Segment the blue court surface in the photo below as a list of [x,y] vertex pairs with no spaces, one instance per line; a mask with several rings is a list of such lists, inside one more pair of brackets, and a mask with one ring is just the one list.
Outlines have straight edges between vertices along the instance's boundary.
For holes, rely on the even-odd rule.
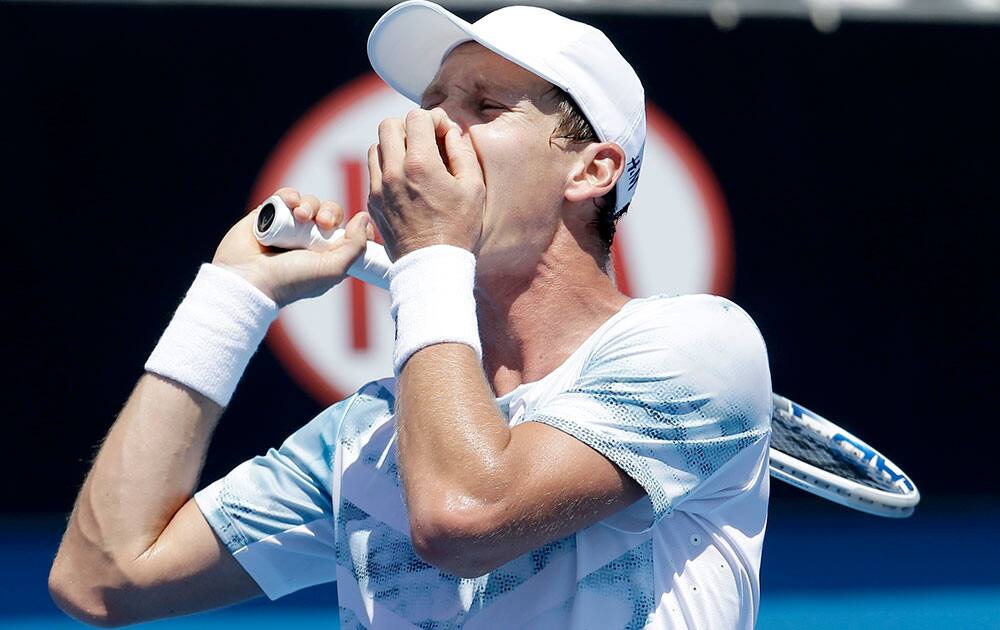
[[[996,541],[1000,511],[988,498],[943,502],[927,498],[912,518],[900,521],[871,517],[805,497],[777,497],[772,507],[762,569],[762,597],[758,628],[784,630],[875,628],[881,630],[1000,629],[1000,545]],[[0,520],[0,558],[0,628],[35,630],[83,627],[61,615],[47,596],[46,574],[60,535],[61,519]],[[272,602],[260,599],[224,610],[137,626],[144,628],[227,629],[258,630],[282,628],[336,630],[337,624],[335,588],[326,584]]]

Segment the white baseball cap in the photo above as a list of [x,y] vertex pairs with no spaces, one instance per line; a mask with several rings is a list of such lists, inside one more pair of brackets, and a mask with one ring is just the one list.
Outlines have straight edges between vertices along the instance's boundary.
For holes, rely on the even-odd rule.
[[405,97],[419,104],[423,93],[432,81],[445,57],[460,43],[474,41],[567,92],[583,113],[601,141],[619,144],[626,156],[625,171],[616,186],[616,213],[629,203],[635,191],[641,165],[646,130],[644,90],[634,70],[602,32],[592,26],[566,18],[546,9],[526,6],[505,7],[492,12],[474,23],[469,23],[436,4],[425,0],[409,0],[393,6],[378,20],[369,37],[367,49],[371,65],[384,81]]

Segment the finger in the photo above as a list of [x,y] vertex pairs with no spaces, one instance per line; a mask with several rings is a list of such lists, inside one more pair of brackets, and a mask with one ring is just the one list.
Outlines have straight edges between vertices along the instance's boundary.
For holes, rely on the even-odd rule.
[[313,220],[320,207],[320,201],[315,195],[303,195],[298,206],[294,209],[293,213],[298,221],[303,222]]
[[450,118],[445,110],[439,107],[429,110],[430,114],[434,123],[435,135],[439,137],[443,138],[447,132],[449,130],[453,127],[458,127],[458,124]]
[[315,220],[317,225],[323,229],[329,229],[340,225],[344,217],[344,211],[341,205],[333,201],[325,201],[320,204]]
[[407,158],[411,161],[417,161],[429,164],[444,164],[438,149],[434,118],[428,110],[416,109],[407,113],[405,120],[406,148]]
[[449,165],[449,169],[453,176],[459,179],[483,179],[482,169],[472,143],[471,138],[468,134],[463,135],[457,127],[449,130],[445,136],[445,144]]
[[344,239],[357,245],[363,249],[366,245],[368,228],[371,224],[370,216],[365,212],[358,212],[348,223],[345,227]]
[[353,262],[365,252],[367,245],[367,229],[371,221],[369,215],[363,211],[351,218],[345,227],[344,238],[337,242],[337,247],[323,254],[323,264],[330,273],[343,275]]
[[406,146],[405,130],[403,121],[397,118],[390,118],[382,121],[378,129],[380,156],[380,165],[383,175],[402,172],[402,167],[405,156]]
[[263,204],[251,210],[238,221],[237,225],[246,224],[252,225],[256,223],[257,216]]
[[300,194],[296,189],[289,187],[281,187],[274,194],[279,196],[290,209],[293,209],[300,204]]
[[380,164],[380,152],[378,144],[373,144],[369,147],[368,154],[369,182],[369,200],[373,197],[380,197],[382,193],[382,174]]

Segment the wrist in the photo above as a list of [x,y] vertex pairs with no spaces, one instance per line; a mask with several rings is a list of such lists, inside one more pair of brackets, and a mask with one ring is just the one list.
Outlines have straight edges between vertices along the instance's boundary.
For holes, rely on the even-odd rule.
[[464,250],[471,253],[475,246],[475,242],[470,242],[467,237],[452,236],[444,234],[435,234],[431,235],[418,235],[400,239],[396,244],[394,251],[397,260],[405,256],[423,249],[440,246],[447,246]]
[[277,304],[244,277],[222,266],[204,264],[145,365],[146,370],[174,380],[202,394],[223,406],[227,405],[243,372],[277,314]]
[[213,260],[210,266],[224,270],[240,278],[264,296],[273,301],[277,302],[273,288],[264,280],[265,275],[253,265],[248,265],[232,264]]
[[407,361],[414,353],[427,346],[442,343],[462,343],[472,348],[480,360],[482,356],[474,294],[475,258],[467,249],[445,244],[440,244],[418,249],[398,258],[390,273],[391,312],[396,324],[396,340],[394,354],[394,368],[397,376]]

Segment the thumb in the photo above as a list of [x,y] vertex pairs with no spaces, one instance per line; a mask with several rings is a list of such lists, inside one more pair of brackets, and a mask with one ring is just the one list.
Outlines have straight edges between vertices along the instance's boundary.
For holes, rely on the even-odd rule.
[[345,275],[347,270],[366,250],[368,227],[372,222],[367,212],[358,212],[346,225],[343,239],[337,243],[337,247],[323,254],[324,264],[330,272],[339,275]]
[[458,179],[466,179],[473,178],[483,180],[482,172],[480,164],[471,141],[471,137],[462,135],[461,130],[457,127],[453,127],[445,134],[445,148],[447,153],[449,165],[452,175]]
[[345,227],[345,234],[344,239],[359,247],[362,251],[365,248],[368,237],[368,231],[371,224],[371,218],[367,212],[360,212],[353,216]]

